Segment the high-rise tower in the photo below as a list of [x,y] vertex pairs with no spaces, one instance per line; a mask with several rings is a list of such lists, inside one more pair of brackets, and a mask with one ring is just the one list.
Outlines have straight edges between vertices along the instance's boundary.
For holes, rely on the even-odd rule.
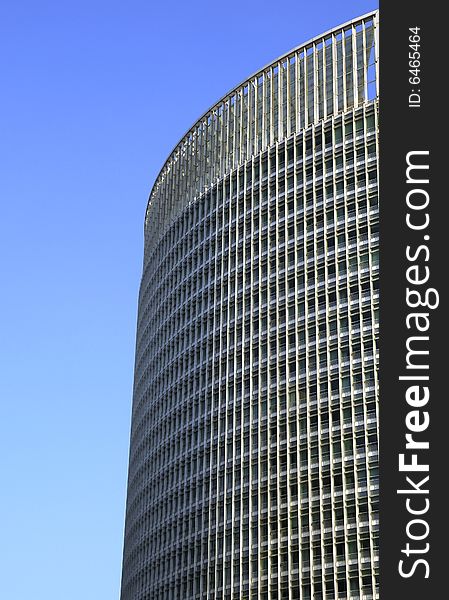
[[145,221],[145,257],[140,293],[121,600],[265,600],[376,599],[378,527],[377,347],[378,265],[377,13],[371,13],[332,30],[287,53],[231,91],[197,121],[168,158],[152,189]]

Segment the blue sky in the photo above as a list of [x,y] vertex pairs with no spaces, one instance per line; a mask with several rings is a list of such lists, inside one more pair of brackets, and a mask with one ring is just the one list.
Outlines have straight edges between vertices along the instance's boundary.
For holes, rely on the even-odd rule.
[[3,1],[0,8],[0,203],[0,476],[0,598],[7,600],[118,600],[119,593],[138,288],[142,265],[143,219],[147,198],[155,176],[178,139],[207,108],[240,81],[282,53],[325,30],[377,7],[377,1],[286,1],[280,4],[258,0],[218,2],[84,1]]

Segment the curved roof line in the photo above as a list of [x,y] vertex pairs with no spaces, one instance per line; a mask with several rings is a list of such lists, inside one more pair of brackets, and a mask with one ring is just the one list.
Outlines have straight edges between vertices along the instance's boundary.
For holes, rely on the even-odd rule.
[[268,63],[241,81],[222,96],[197,118],[191,126],[183,135],[172,149],[167,158],[160,169],[151,189],[145,212],[144,228],[146,221],[150,200],[155,187],[162,172],[172,157],[176,150],[187,136],[194,130],[198,123],[235,92],[249,82],[263,73],[274,64],[281,61],[293,53],[305,48],[337,31],[344,29],[356,23],[374,16],[380,12],[377,8],[376,10],[366,13],[360,16],[356,17],[315,36],[293,48]]

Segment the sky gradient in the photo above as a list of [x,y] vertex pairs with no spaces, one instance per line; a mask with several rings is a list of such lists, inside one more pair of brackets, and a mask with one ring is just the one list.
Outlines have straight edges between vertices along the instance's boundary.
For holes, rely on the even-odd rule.
[[138,289],[143,255],[143,219],[148,196],[158,171],[182,135],[205,110],[239,82],[280,55],[312,37],[377,7],[377,1],[285,1],[282,5],[261,1],[214,3],[203,2],[71,1],[14,2],[7,0],[0,6],[0,203],[0,471],[2,478],[0,501],[0,598],[7,600],[119,600]]

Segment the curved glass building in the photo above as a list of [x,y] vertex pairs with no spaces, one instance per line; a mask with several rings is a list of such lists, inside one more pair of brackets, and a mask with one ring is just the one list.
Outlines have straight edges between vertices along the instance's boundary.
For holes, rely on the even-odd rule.
[[186,134],[168,158],[153,187],[146,212],[144,268],[140,291],[121,600],[241,600],[376,599],[378,530],[377,339],[378,269],[377,13],[371,13],[326,33],[289,52],[246,80],[209,109]]

